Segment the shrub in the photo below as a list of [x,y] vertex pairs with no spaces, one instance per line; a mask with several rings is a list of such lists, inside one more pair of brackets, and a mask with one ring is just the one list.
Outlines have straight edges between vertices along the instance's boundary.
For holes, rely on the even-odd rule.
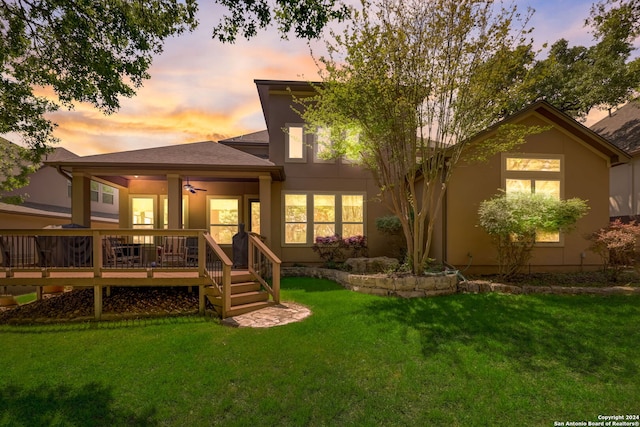
[[634,265],[636,258],[636,245],[638,237],[640,233],[640,226],[634,220],[626,224],[617,219],[607,226],[593,233],[590,237],[591,245],[589,249],[600,256],[602,258],[605,271],[610,271],[612,275],[612,279],[616,282],[623,269]]
[[542,231],[551,232],[567,232],[574,226],[578,219],[585,215],[588,209],[585,201],[579,199],[559,200],[548,196],[526,193],[503,194],[482,202],[479,209],[479,219],[480,225],[491,237],[497,249],[499,274],[505,278],[509,278],[516,274],[531,258],[536,239],[536,234]]
[[338,234],[333,236],[317,237],[312,248],[317,253],[327,266],[334,266],[338,263],[343,263],[348,257],[361,257],[367,255],[366,236],[353,236],[343,239]]

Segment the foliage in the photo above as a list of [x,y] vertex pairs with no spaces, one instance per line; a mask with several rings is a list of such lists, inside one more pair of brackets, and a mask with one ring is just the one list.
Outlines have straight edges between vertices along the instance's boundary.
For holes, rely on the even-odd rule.
[[491,237],[497,250],[499,274],[507,279],[514,276],[519,270],[532,257],[532,250],[536,242],[536,234],[542,231],[551,232],[568,232],[573,228],[578,220],[587,213],[588,207],[585,201],[576,198],[565,200],[560,200],[544,195],[525,193],[501,194],[491,199],[482,202],[479,209],[479,224]]
[[0,150],[3,154],[0,158],[0,201],[7,203],[20,203],[24,200],[22,196],[3,196],[2,193],[26,186],[28,184],[30,176],[36,169],[36,164],[33,157],[33,152],[24,148],[14,144],[5,139],[0,137]]
[[46,0],[37,0],[26,2],[15,0],[3,0],[0,8],[0,134],[14,133],[20,136],[27,147],[31,149],[34,161],[38,162],[49,146],[58,141],[52,135],[55,124],[44,115],[57,110],[61,105],[72,109],[74,102],[86,102],[107,113],[118,110],[120,96],[131,97],[147,77],[153,55],[161,52],[164,39],[195,27],[195,14],[197,7],[194,0],[143,0],[135,2],[112,0],[50,2]]
[[317,237],[312,247],[313,251],[317,252],[326,265],[334,265],[343,262],[348,258],[356,258],[366,256],[367,252],[366,236],[352,236],[344,239],[337,235],[332,236]]
[[393,215],[381,217],[376,218],[375,222],[377,230],[389,235],[394,235],[402,232],[402,224],[400,220],[397,216]]
[[[499,56],[510,56],[513,65],[511,73],[505,75],[502,84],[504,95],[496,98],[494,108],[503,115],[512,114],[534,101],[543,99],[574,118],[585,118],[593,108],[613,108],[635,97],[640,87],[640,58],[631,59],[635,41],[640,33],[640,3],[636,0],[602,0],[592,6],[591,14],[584,24],[589,26],[596,43],[592,46],[571,46],[568,40],[562,38],[550,45],[546,59],[536,59],[536,54],[529,45],[519,46],[509,52],[500,52]],[[480,77],[477,87],[480,91],[484,82]],[[485,67],[491,67],[493,62],[489,60]]]
[[637,251],[636,246],[638,238],[640,234],[640,225],[633,221],[625,224],[617,218],[607,226],[593,233],[590,237],[591,244],[590,250],[597,254],[602,258],[605,269],[610,269],[613,279],[616,281],[623,269],[634,265],[637,257]]
[[216,2],[228,8],[230,14],[223,16],[222,22],[213,28],[213,36],[223,42],[233,43],[236,39],[239,31],[247,39],[256,35],[258,30],[267,27],[273,19],[277,24],[281,34],[284,38],[293,29],[296,37],[306,39],[316,38],[320,36],[324,27],[331,21],[336,20],[341,21],[347,19],[350,14],[350,8],[339,0],[305,0],[301,1],[289,0],[275,0],[275,4],[266,0],[216,0]]
[[[508,9],[498,7],[491,1],[464,0],[408,1],[381,0],[373,3],[364,3],[362,12],[355,14],[353,22],[342,34],[333,34],[333,42],[328,43],[328,56],[320,58],[322,82],[316,96],[298,100],[303,106],[301,113],[311,133],[330,125],[333,154],[337,156],[346,155],[371,170],[382,192],[382,198],[392,213],[400,219],[408,253],[416,274],[426,263],[443,196],[453,170],[461,155],[465,141],[498,119],[490,107],[502,89],[491,83],[509,71],[511,64],[507,55],[500,57],[495,55],[524,43],[524,32],[514,27],[520,16],[515,6]],[[494,65],[483,73],[484,87],[495,89],[478,91],[470,78],[490,58]],[[509,147],[517,145],[521,141],[515,140]]]

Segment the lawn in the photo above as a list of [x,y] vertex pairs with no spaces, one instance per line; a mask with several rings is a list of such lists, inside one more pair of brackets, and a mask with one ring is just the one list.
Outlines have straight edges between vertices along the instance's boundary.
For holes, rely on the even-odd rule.
[[640,298],[536,295],[457,295],[427,299],[382,298],[347,291],[331,281],[307,278],[285,278],[282,284],[284,300],[301,302],[312,309],[313,315],[301,322],[268,329],[233,329],[198,317],[94,323],[22,326],[1,326],[0,426],[210,426],[367,425],[475,426],[553,426],[555,421],[597,421],[598,415],[640,414]]

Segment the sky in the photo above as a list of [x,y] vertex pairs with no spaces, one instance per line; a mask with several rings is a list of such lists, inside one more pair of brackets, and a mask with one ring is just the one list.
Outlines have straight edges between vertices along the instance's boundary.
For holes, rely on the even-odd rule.
[[[235,44],[223,44],[211,38],[212,28],[218,21],[222,9],[210,1],[200,1],[199,27],[193,32],[169,39],[165,44],[164,52],[156,57],[149,72],[151,76],[133,98],[122,99],[120,111],[107,116],[89,105],[77,104],[73,111],[61,110],[48,116],[58,124],[54,134],[61,141],[59,145],[81,156],[211,140],[216,141],[266,129],[254,79],[289,80],[318,80],[318,72],[309,48],[320,51],[325,42],[317,41],[309,45],[304,41],[294,39],[282,40],[275,29],[264,30],[248,42],[240,37]],[[592,45],[592,38],[583,22],[589,15],[592,1],[576,0],[515,0],[518,9],[524,11],[528,6],[536,10],[530,24],[534,29],[532,35],[536,48],[565,37],[572,45]],[[594,123],[606,113],[598,112],[588,119],[587,125]]]

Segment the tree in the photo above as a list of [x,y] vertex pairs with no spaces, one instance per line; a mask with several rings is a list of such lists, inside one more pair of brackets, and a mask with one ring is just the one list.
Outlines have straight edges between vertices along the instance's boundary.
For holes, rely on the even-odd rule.
[[[195,0],[0,0],[0,135],[11,133],[19,136],[31,152],[27,157],[36,166],[43,155],[57,141],[53,134],[55,124],[45,116],[61,107],[72,108],[75,102],[88,102],[106,114],[118,111],[121,97],[132,97],[146,78],[154,56],[160,53],[167,38],[194,29],[197,24],[195,16],[198,7]],[[345,19],[349,9],[336,0],[276,0],[273,6],[265,0],[217,1],[230,9],[230,16],[223,16],[221,24],[214,29],[214,35],[223,41],[232,41],[241,27],[245,37],[255,36],[257,27],[263,28],[275,19],[284,37],[292,28],[299,37],[316,37],[331,19]],[[15,178],[11,171],[21,169],[8,166],[1,171],[4,189],[11,189],[25,180]],[[3,163],[8,165],[9,157],[4,157]]]
[[613,108],[635,97],[640,89],[640,59],[630,60],[634,48],[633,43],[640,34],[640,0],[602,0],[592,6],[591,15],[584,23],[590,27],[596,43],[592,47],[578,46],[570,46],[569,41],[561,39],[551,44],[547,57],[543,59],[537,59],[530,46],[520,46],[510,52],[501,52],[502,55],[511,55],[512,59],[518,65],[518,72],[505,76],[504,87],[508,89],[509,97],[502,97],[495,100],[502,115],[512,114],[527,105],[542,98],[560,110],[577,119],[584,119],[593,108]]
[[[519,16],[515,7],[507,10],[495,7],[491,1],[461,0],[437,0],[426,2],[419,0],[382,0],[374,4],[364,4],[363,11],[355,15],[352,26],[341,34],[333,34],[334,42],[328,44],[329,56],[320,58],[322,82],[316,96],[299,100],[302,104],[301,113],[311,132],[330,125],[333,155],[356,159],[372,172],[381,190],[382,200],[400,220],[407,247],[408,260],[414,273],[420,274],[428,261],[433,232],[447,185],[468,139],[497,120],[491,104],[501,89],[495,82],[501,80],[513,65],[508,55],[500,56],[497,52],[507,52],[524,43],[523,34],[513,27]],[[482,68],[484,91],[471,90],[478,83],[471,78],[490,59],[494,66]],[[509,147],[524,142],[521,137],[505,142]],[[527,131],[520,129],[521,136]]]
[[509,278],[516,274],[528,261],[532,255],[532,250],[536,242],[536,235],[541,232],[568,232],[580,218],[587,213],[588,207],[585,201],[578,199],[559,200],[548,196],[528,193],[507,194],[501,194],[491,199],[482,202],[479,209],[479,224],[491,237],[496,247],[499,270],[499,274],[505,278]]
[[293,30],[297,38],[312,39],[320,36],[325,26],[331,21],[336,20],[341,21],[347,19],[350,15],[350,7],[336,0],[275,0],[275,4],[271,4],[266,0],[216,0],[229,9],[230,15],[222,16],[222,22],[214,27],[213,36],[223,42],[235,42],[239,31],[246,38],[250,38],[256,35],[258,28],[266,28],[274,19],[283,37]]

